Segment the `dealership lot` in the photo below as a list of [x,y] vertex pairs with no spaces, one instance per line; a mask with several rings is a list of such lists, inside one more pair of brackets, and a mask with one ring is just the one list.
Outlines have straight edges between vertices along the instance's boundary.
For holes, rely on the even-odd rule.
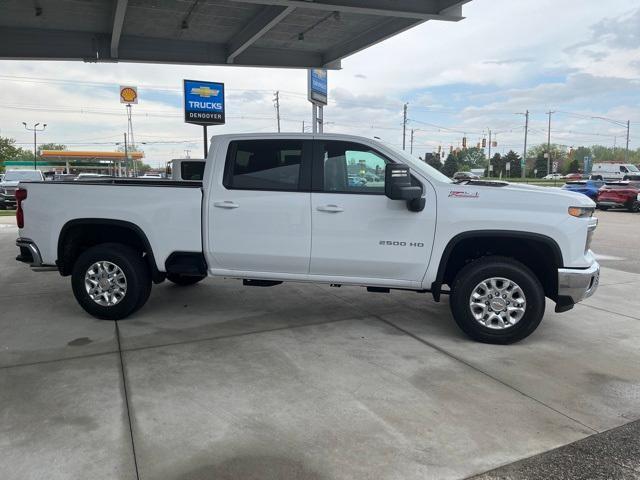
[[[116,324],[91,318],[75,303],[68,280],[55,272],[37,273],[14,261],[17,230],[8,220],[0,226],[0,443],[3,478],[117,478],[168,479],[271,478],[275,479],[388,478],[466,478],[640,419],[640,249],[640,214],[599,211],[601,224],[593,244],[604,268],[598,293],[566,314],[556,315],[550,302],[542,326],[527,340],[511,346],[484,345],[467,340],[452,321],[446,300],[436,305],[428,295],[410,292],[368,293],[363,289],[292,284],[266,288],[243,288],[238,281],[212,279],[187,289],[165,283],[154,287],[149,304],[132,318]],[[638,478],[638,465],[614,465],[602,475]]]

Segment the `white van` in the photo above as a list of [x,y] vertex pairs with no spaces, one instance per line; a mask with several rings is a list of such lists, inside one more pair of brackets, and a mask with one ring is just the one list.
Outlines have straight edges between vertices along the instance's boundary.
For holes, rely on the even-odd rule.
[[170,161],[171,169],[171,179],[178,181],[202,181],[205,164],[205,159],[190,159],[174,159]]
[[640,171],[634,164],[620,163],[594,163],[591,174],[591,178],[595,180],[622,180],[631,175],[635,176],[640,175]]

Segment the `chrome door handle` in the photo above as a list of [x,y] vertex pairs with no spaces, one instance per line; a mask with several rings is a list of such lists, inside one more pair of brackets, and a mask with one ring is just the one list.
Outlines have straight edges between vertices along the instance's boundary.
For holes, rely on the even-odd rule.
[[239,207],[239,204],[236,203],[232,201],[217,201],[219,202],[214,202],[214,206],[220,208],[230,209],[234,209]]
[[333,204],[328,204],[330,205],[318,206],[316,210],[320,211],[333,213],[337,213],[342,212],[345,210],[343,208]]

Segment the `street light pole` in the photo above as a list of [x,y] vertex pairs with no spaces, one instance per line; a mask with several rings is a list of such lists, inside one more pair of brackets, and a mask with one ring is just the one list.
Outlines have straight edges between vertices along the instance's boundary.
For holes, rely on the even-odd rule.
[[47,124],[43,124],[42,128],[38,129],[37,127],[41,124],[39,122],[34,124],[35,125],[31,128],[28,127],[26,122],[22,122],[26,130],[31,131],[33,131],[34,141],[34,147],[33,151],[34,157],[34,170],[37,170],[37,132],[39,131],[43,131],[47,128]]

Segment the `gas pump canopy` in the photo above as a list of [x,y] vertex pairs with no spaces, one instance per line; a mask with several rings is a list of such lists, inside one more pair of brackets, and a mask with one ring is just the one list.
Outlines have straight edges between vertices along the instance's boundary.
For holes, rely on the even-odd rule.
[[0,59],[79,60],[90,62],[133,62],[280,67],[309,67],[340,68],[340,59],[429,20],[458,21],[462,19],[462,5],[470,1],[440,0],[33,0],[2,0],[0,8]]

